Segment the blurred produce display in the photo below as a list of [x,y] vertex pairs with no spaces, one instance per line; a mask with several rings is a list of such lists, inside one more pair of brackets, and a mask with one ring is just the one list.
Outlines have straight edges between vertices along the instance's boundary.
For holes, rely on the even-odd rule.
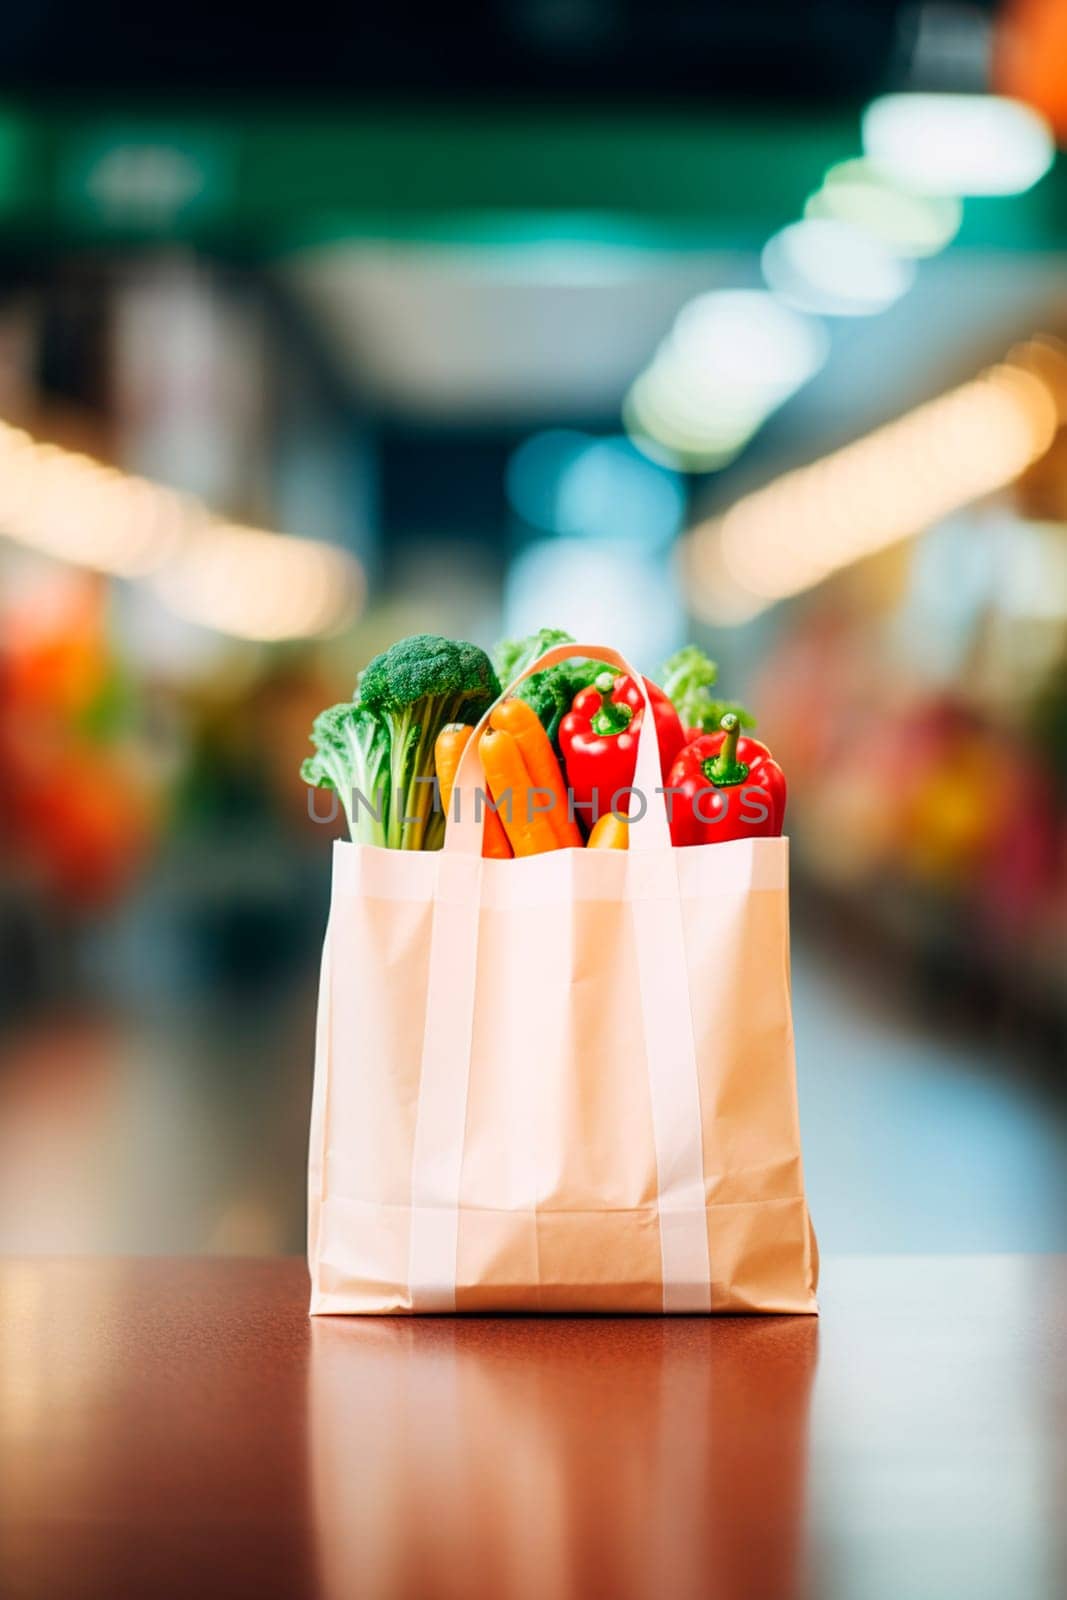
[[65,573],[35,582],[32,597],[6,602],[0,651],[0,767],[2,771],[0,849],[5,877],[61,908],[77,912],[106,907],[128,891],[147,860],[162,823],[167,779],[152,732],[147,696],[113,649],[108,624],[108,589],[103,579]]
[[824,606],[810,610],[787,628],[759,677],[761,724],[788,769],[794,857],[802,870],[921,960],[958,969],[1011,991],[1017,1001],[1065,1013],[1064,952],[1067,948],[1067,648],[1033,681],[1000,698],[980,688],[989,677],[1010,685],[1013,662],[988,615],[976,622],[968,675],[948,684],[923,682],[911,663],[900,660],[891,625]]

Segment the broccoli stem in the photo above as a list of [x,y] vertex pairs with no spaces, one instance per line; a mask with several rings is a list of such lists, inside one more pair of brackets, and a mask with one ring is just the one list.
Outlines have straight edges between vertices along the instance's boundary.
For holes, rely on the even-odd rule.
[[411,819],[399,826],[398,847],[406,849],[426,849],[439,848],[444,836],[444,818],[440,812],[437,785],[424,780],[434,777],[434,749],[438,733],[447,723],[465,720],[469,714],[469,695],[460,693],[446,701],[435,701],[433,719],[427,718],[417,732],[411,759],[402,784],[402,805],[396,817]]
[[407,800],[408,776],[411,770],[412,739],[417,739],[419,731],[409,706],[397,716],[387,718],[390,743],[389,772],[390,788],[385,842],[389,848],[400,848],[404,831],[403,818],[408,815]]
[[432,783],[415,781],[433,776],[433,739],[427,740],[425,729],[419,728],[404,795],[400,847],[406,849],[422,849],[428,820],[432,812],[435,787]]

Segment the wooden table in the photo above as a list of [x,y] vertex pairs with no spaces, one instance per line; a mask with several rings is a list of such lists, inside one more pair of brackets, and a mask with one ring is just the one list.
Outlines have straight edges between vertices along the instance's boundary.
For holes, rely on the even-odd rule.
[[837,1259],[825,1263],[822,1319],[306,1319],[304,1265],[294,1260],[147,1259],[10,1262],[0,1268],[0,1591],[7,1600],[194,1596],[542,1600],[841,1597],[884,1600],[1027,1599],[1062,1594],[1065,1576],[1064,1315],[1067,1257]]

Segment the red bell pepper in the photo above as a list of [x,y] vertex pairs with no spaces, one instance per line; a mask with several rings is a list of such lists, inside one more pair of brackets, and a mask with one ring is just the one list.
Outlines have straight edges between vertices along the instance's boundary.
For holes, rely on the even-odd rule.
[[[588,829],[612,808],[616,796],[620,797],[614,809],[628,815],[630,796],[624,792],[633,786],[638,738],[644,715],[644,699],[635,678],[606,671],[573,698],[572,709],[560,722],[559,741],[576,814]],[[667,773],[684,742],[684,732],[675,708],[663,691],[646,677],[644,683],[651,702],[658,741],[662,773]],[[647,804],[655,803],[655,797],[647,796]]]
[[786,801],[786,776],[765,745],[751,737],[740,737],[740,719],[730,712],[721,719],[721,732],[700,736],[685,746],[671,767],[668,783],[672,842],[677,846],[713,843],[748,837],[781,835]]

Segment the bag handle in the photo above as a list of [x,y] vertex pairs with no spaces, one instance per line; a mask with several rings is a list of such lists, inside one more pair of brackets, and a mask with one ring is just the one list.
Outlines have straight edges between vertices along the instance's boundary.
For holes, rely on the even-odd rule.
[[483,815],[474,816],[476,791],[485,791],[485,779],[478,749],[479,738],[494,709],[530,676],[566,660],[579,657],[597,660],[632,677],[639,687],[645,707],[639,734],[633,788],[646,799],[643,814],[630,820],[629,847],[631,851],[668,849],[671,843],[665,796],[657,792],[663,782],[654,714],[643,678],[621,654],[607,647],[565,643],[550,648],[518,674],[481,718],[461,757],[456,775],[443,846],[445,852],[482,855]]

